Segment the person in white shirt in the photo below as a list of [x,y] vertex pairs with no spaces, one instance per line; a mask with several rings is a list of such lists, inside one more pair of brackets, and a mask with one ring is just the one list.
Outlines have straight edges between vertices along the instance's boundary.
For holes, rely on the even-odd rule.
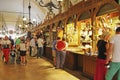
[[43,49],[44,39],[43,41],[42,37],[38,36],[37,42],[38,46],[37,57],[38,59],[38,57],[42,57],[43,55]]
[[30,41],[30,56],[34,56],[36,54],[35,50],[36,46],[35,41],[35,37],[33,37]]
[[1,43],[2,47],[3,54],[5,62],[4,60],[4,62],[7,64],[9,60],[9,55],[11,46],[11,42],[8,37],[9,36],[5,36],[5,37],[2,41]]
[[[110,64],[110,68],[108,68],[108,70],[106,74],[106,79],[104,80],[112,80],[113,76],[117,73],[117,80],[120,80],[120,27],[117,27],[116,32],[116,34],[111,38],[109,48],[107,54],[107,59],[106,64],[108,64],[110,62],[109,66]],[[112,59],[111,57],[112,55]]]

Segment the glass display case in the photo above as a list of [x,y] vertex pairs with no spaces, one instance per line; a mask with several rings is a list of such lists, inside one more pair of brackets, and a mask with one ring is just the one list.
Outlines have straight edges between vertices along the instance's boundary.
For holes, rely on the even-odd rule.
[[71,24],[67,24],[66,31],[66,38],[69,46],[70,45],[78,45],[78,28],[74,26],[74,23],[69,23]]
[[[95,39],[96,43],[96,45],[98,40],[99,40],[101,35],[107,32],[109,32],[111,36],[109,37],[112,37],[115,33],[115,31],[116,27],[120,26],[119,13],[117,12],[114,12],[106,14],[99,16],[97,16],[96,19],[95,24],[96,22],[95,31],[97,33],[93,34],[95,35]],[[97,46],[95,50],[96,53],[95,54],[97,53]]]
[[85,53],[89,52],[90,54],[92,47],[92,38],[93,34],[91,22],[90,20],[81,20],[83,21],[79,21],[77,24],[77,25],[79,28],[79,48],[81,48]]
[[80,42],[85,43],[90,43],[92,40],[92,27],[89,21],[85,21],[87,22],[81,22],[80,36]]
[[99,40],[99,36],[105,33],[105,32],[109,32],[112,36],[114,34],[116,27],[118,27],[120,24],[119,15],[118,17],[117,13],[110,13],[112,14],[107,14],[100,16],[96,17],[96,36]]

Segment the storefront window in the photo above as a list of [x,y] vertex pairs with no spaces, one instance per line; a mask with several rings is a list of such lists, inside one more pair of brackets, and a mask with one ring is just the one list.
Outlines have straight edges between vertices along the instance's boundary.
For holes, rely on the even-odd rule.
[[[77,24],[77,25],[79,28],[79,47],[83,49],[84,51],[85,49],[85,53],[90,51],[88,51],[88,49],[91,50],[92,46],[92,33],[93,35],[92,29],[91,20],[81,20],[83,21],[79,21]],[[86,50],[87,50],[87,51],[86,52]]]
[[97,31],[96,35],[99,39],[99,36],[105,33],[105,32],[109,32],[112,36],[115,32],[116,26],[117,28],[120,24],[119,16],[117,14],[119,13],[115,12],[113,13],[107,14],[100,16],[99,15],[96,19],[96,25],[97,23],[96,30],[97,28],[96,33]]
[[78,45],[78,31],[77,27],[74,26],[74,23],[69,23],[71,24],[67,24],[66,32],[67,38],[66,36],[68,44],[71,45]]

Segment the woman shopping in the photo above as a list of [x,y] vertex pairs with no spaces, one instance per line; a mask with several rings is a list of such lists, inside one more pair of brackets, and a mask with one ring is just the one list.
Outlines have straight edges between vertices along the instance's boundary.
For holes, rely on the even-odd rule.
[[9,36],[5,36],[3,40],[2,41],[2,49],[4,58],[4,62],[7,64],[9,60],[10,49],[11,47],[11,42],[8,37]]

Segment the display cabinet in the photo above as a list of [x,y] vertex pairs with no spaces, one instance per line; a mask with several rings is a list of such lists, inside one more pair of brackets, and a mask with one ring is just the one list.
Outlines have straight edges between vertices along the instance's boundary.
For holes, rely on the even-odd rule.
[[69,23],[71,24],[67,24],[66,31],[66,35],[67,37],[66,38],[69,46],[70,45],[78,45],[78,31],[77,27],[74,26],[74,23]]
[[78,32],[79,42],[79,46],[78,47],[82,49],[85,53],[91,53],[92,49],[93,33],[92,29],[91,20],[89,19],[85,20],[82,20],[77,23],[77,25],[79,28],[78,27],[79,32],[78,30],[79,34]]

